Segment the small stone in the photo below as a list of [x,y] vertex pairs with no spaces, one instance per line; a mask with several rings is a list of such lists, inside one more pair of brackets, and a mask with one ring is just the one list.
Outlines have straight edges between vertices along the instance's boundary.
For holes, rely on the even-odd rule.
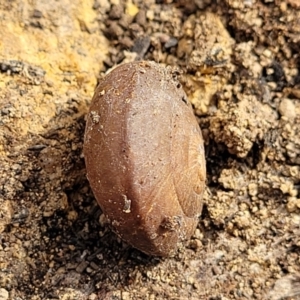
[[123,293],[122,291],[122,298],[121,299],[123,300],[127,300],[131,299],[129,292],[124,291]]
[[294,104],[292,100],[286,98],[281,101],[278,109],[280,114],[284,117],[285,117],[289,120],[292,121],[295,119],[296,115],[295,105]]
[[130,1],[129,0],[126,4],[126,14],[127,14],[133,17],[139,12],[139,8],[134,4]]
[[299,201],[297,198],[293,197],[289,197],[288,200],[286,207],[287,211],[291,213],[291,212],[295,212],[296,211],[298,207],[297,205]]
[[118,38],[123,35],[123,30],[116,22],[112,22],[109,27],[108,30],[108,34],[109,34],[114,38]]
[[120,19],[122,16],[124,12],[123,11],[123,7],[120,5],[113,5],[110,11],[109,15],[110,19]]
[[258,192],[258,185],[255,183],[249,183],[248,187],[249,191],[249,195],[254,196],[256,196]]
[[263,55],[268,58],[270,58],[272,56],[272,52],[268,49],[266,49],[263,51]]
[[0,300],[7,300],[9,298],[9,294],[8,291],[3,288],[0,288]]
[[136,23],[137,23],[142,26],[145,26],[147,21],[146,16],[146,11],[144,10],[138,10],[140,11],[136,14],[135,19]]
[[94,293],[93,293],[89,295],[88,300],[97,300],[98,298],[96,294]]
[[197,239],[194,239],[190,241],[190,248],[196,251],[202,248],[203,246],[201,241]]
[[83,261],[77,266],[76,270],[78,273],[82,273],[86,268],[88,266],[88,262],[84,261]]

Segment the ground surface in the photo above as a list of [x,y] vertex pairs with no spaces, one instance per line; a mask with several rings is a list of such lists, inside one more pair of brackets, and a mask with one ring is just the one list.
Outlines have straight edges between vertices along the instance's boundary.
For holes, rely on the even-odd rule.
[[[300,4],[298,0],[275,1],[235,0],[156,1],[152,0],[22,1],[0,1],[0,258],[0,299],[87,299],[91,300],[100,299],[300,299],[300,197],[299,193],[300,171]],[[119,240],[108,228],[86,180],[82,151],[85,117],[97,80],[110,68],[117,64],[136,59],[146,59],[180,67],[183,72],[181,81],[194,107],[205,139],[207,166],[207,188],[204,198],[204,210],[197,230],[186,248],[173,258],[163,259],[148,257]]]

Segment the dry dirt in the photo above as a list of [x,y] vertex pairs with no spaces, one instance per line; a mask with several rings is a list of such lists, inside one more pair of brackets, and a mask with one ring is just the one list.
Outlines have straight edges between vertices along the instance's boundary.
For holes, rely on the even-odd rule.
[[[0,300],[77,299],[206,299],[215,300],[238,299],[300,299],[300,101],[300,0],[227,0],[223,1],[197,0],[192,1],[116,0],[46,0],[37,1],[15,0],[0,2],[0,279]],[[147,256],[124,243],[108,228],[86,180],[82,151],[85,117],[96,83],[108,69],[120,63],[139,59],[152,60],[182,69],[181,81],[192,103],[205,139],[207,168],[207,187],[204,198],[204,210],[195,233],[188,245],[173,258],[161,259]]]

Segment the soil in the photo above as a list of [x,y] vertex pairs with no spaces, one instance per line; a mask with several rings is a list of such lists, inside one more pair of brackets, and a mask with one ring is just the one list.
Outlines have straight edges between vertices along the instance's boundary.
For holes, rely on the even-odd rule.
[[[29,0],[0,1],[0,275],[0,300],[79,299],[206,299],[215,300],[238,299],[300,299],[300,113],[300,3],[296,0],[224,0],[162,1],[147,0],[27,1]],[[181,82],[192,104],[205,140],[207,171],[207,185],[203,200],[204,209],[193,237],[174,257],[164,259],[145,255],[122,241],[110,230],[88,184],[82,151],[86,115],[96,85],[108,70],[120,63],[143,59],[181,68]]]

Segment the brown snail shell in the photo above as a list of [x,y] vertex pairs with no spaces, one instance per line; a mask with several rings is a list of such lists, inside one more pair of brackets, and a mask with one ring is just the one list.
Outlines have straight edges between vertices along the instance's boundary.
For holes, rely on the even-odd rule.
[[156,63],[143,61],[123,64],[111,71],[99,84],[93,97],[88,116],[85,135],[84,150],[88,178],[96,199],[115,232],[123,239],[133,246],[150,255],[167,256],[173,254],[180,244],[191,237],[197,225],[199,216],[202,210],[202,199],[205,181],[205,164],[203,140],[200,129],[186,95],[176,77],[176,73]]

